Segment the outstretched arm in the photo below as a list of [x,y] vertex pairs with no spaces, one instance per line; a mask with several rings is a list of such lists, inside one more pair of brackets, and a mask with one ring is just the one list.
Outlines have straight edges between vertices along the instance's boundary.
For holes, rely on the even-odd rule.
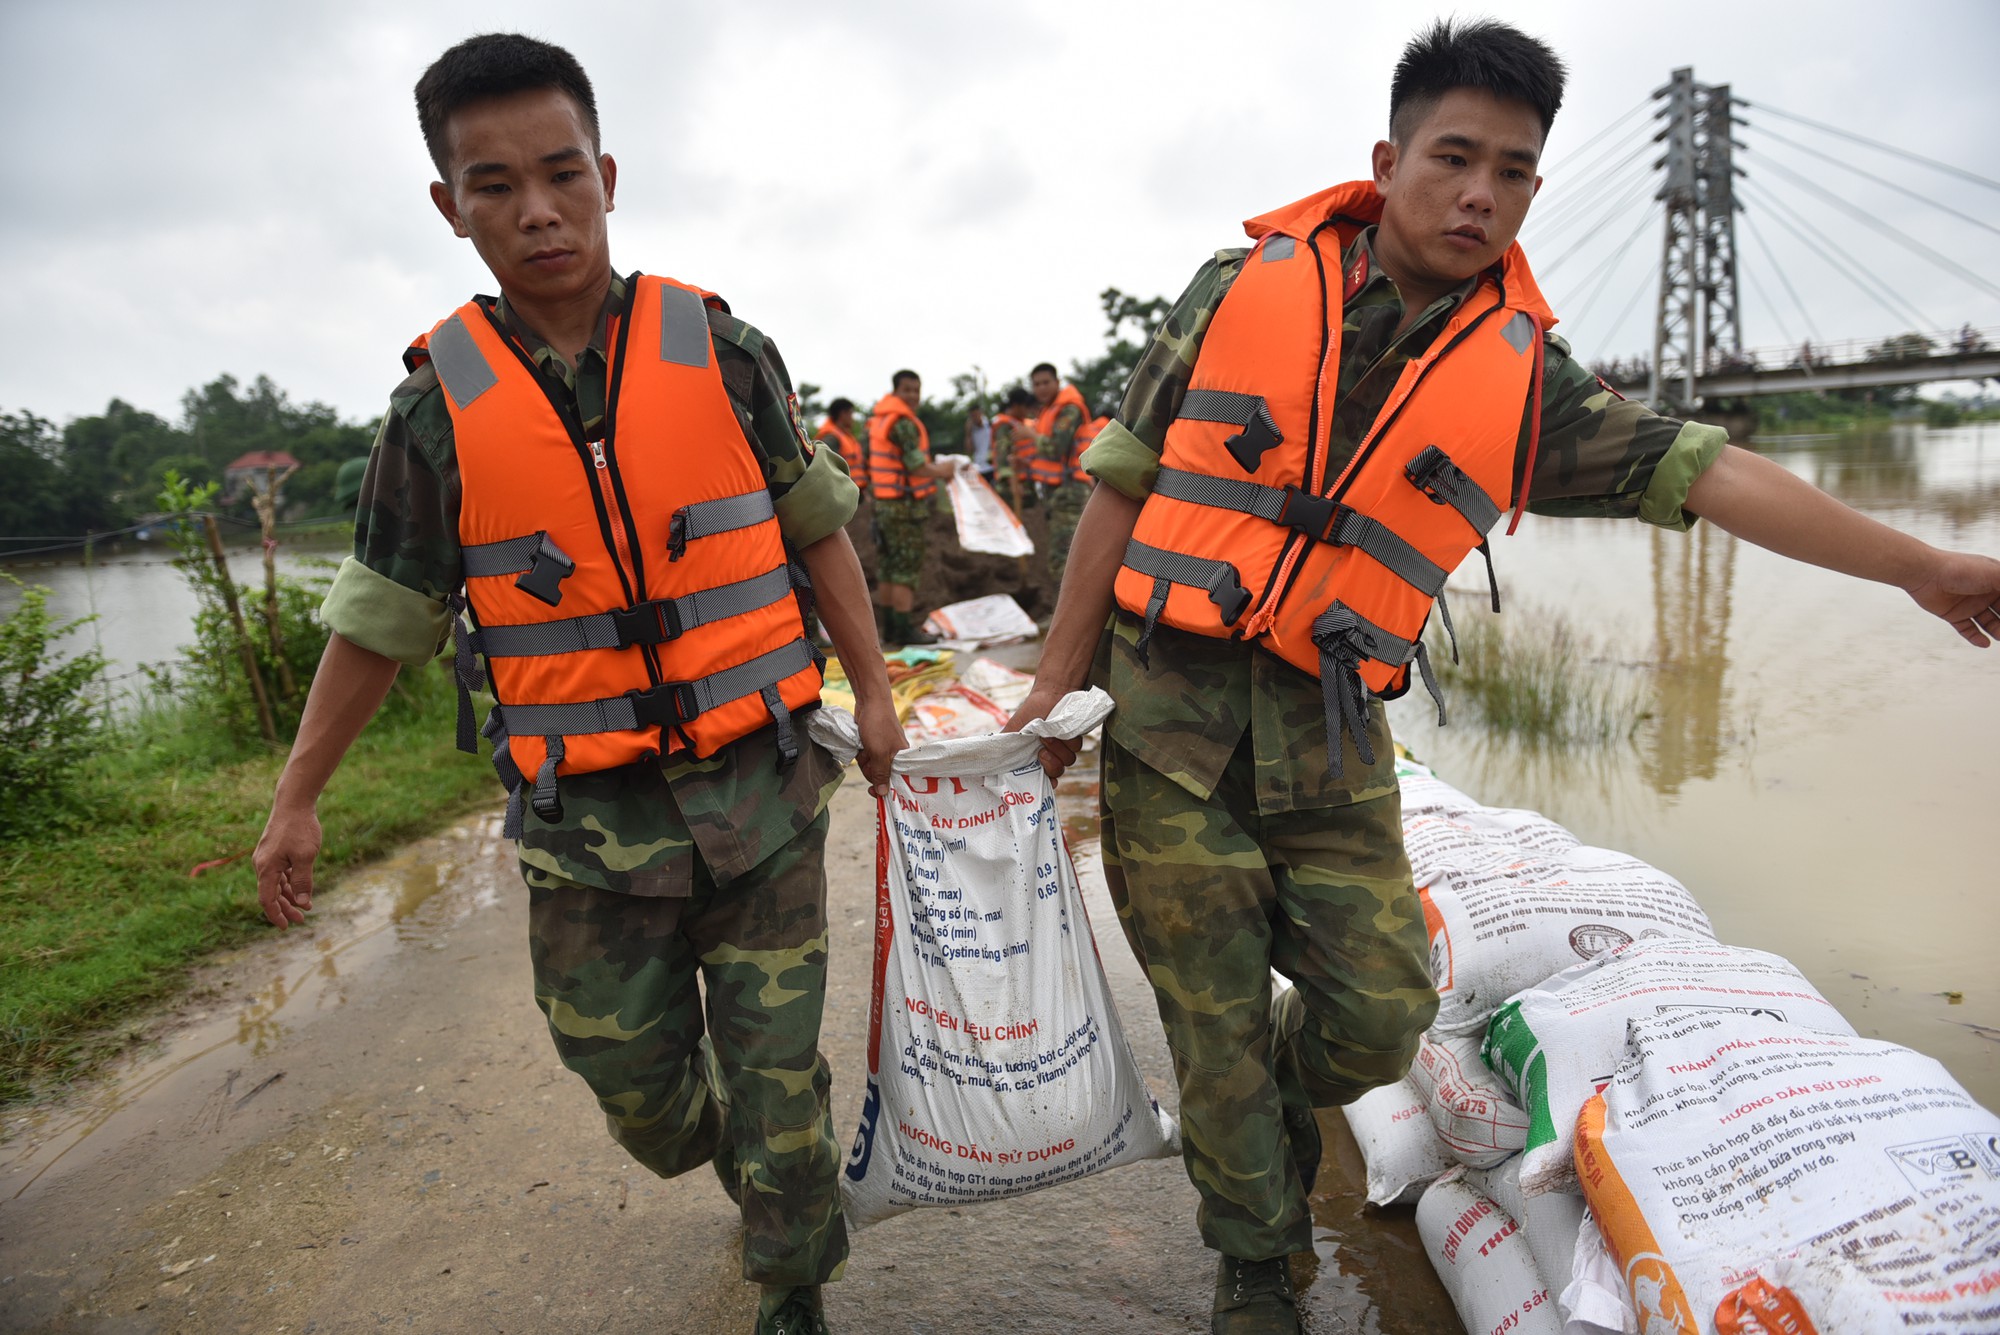
[[1922,608],[1948,622],[1969,643],[1982,649],[2000,637],[2000,561],[1981,555],[1944,551],[1864,516],[1767,459],[1731,445],[1692,483],[1685,508],[1743,539],[1784,556],[1846,574],[1903,588]]
[[321,833],[315,803],[344,755],[383,702],[401,666],[397,661],[364,649],[336,632],[331,635],[310,689],[297,738],[276,786],[271,813],[253,855],[260,904],[268,920],[282,928],[304,921],[304,913],[311,910],[313,865],[321,845]]

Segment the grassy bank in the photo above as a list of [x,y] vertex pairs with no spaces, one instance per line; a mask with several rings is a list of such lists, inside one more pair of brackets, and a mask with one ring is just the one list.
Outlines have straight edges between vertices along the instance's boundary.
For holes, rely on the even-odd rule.
[[[19,1101],[87,1068],[125,1042],[119,1023],[182,988],[189,967],[210,953],[273,930],[259,914],[248,853],[261,831],[282,756],[217,757],[208,730],[186,712],[167,711],[125,725],[121,744],[91,764],[80,796],[88,816],[73,830],[0,847],[0,1104]],[[316,884],[337,894],[337,874],[499,797],[489,763],[451,748],[454,696],[435,667],[408,678],[350,753],[319,804],[325,839]],[[191,877],[196,864],[241,854],[225,866]]]

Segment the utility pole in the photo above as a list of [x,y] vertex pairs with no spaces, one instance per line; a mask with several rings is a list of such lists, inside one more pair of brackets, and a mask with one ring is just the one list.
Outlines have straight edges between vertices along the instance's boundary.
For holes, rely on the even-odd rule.
[[1728,85],[1707,86],[1696,82],[1691,67],[1681,67],[1653,96],[1664,104],[1654,114],[1666,123],[1654,138],[1665,145],[1656,167],[1665,171],[1657,198],[1665,204],[1660,286],[1647,399],[1656,407],[1690,409],[1697,399],[1697,376],[1712,367],[1719,354],[1740,352],[1742,343],[1734,221],[1735,216],[1732,101]]

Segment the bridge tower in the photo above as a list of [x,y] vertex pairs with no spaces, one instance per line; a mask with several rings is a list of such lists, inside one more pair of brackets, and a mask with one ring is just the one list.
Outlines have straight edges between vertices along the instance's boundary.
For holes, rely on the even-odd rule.
[[1734,220],[1736,212],[1732,100],[1729,85],[1700,85],[1691,67],[1681,67],[1653,96],[1663,104],[1654,116],[1667,122],[1655,138],[1666,146],[1658,165],[1665,175],[1657,196],[1665,205],[1661,274],[1648,398],[1656,406],[1692,407],[1696,394],[1696,376],[1742,346]]

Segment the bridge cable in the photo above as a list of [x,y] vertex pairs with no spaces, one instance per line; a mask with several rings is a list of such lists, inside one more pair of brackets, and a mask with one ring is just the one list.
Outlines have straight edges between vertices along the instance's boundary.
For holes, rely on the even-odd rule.
[[1838,208],[1849,215],[1972,285],[1999,299],[2000,287],[1898,229],[1771,158],[1767,156],[1760,159],[1761,164],[1775,169],[1788,180]]
[[1545,171],[1539,173],[1546,180],[1553,179],[1561,181],[1566,202],[1577,197],[1577,193],[1586,183],[1600,181],[1619,173],[1635,160],[1659,151],[1653,136],[1644,136],[1636,142],[1614,142],[1596,157],[1572,170],[1553,173]]
[[1796,122],[1962,178],[1971,182],[2000,191],[2000,182],[1934,159],[1785,111],[1765,103],[1756,103],[1740,98],[1731,98],[1736,105],[1752,108]]
[[1789,346],[1796,346],[1799,342],[1784,319],[1782,313],[1764,290],[1756,276],[1755,268],[1744,268],[1741,273],[1760,300],[1769,308],[1771,317]]
[[1754,188],[1777,220],[1812,247],[1819,256],[1844,274],[1899,320],[1910,321],[1918,329],[1941,327],[1890,284],[1876,277],[1872,268],[1854,256],[1783,199],[1758,182]]
[[1855,166],[1835,156],[1786,138],[1762,127],[1753,127],[1759,134],[1833,164],[1877,184],[1885,186],[1914,201],[1928,205],[1996,235],[2000,235],[2000,227],[1938,201],[1922,195],[1898,183]]
[[1653,289],[1660,271],[1662,261],[1658,258],[1648,269],[1640,284],[1619,314],[1609,327],[1610,337],[1615,337],[1617,332],[1628,318],[1639,301],[1649,289]]
[[1826,341],[1811,316],[1784,269],[1779,263],[1773,249],[1756,224],[1754,216],[1746,212],[1742,217],[1785,289],[1790,295],[1813,339],[1822,343]]
[[[1576,224],[1588,221],[1609,199],[1616,197],[1628,202],[1650,190],[1656,197],[1656,174],[1649,165],[1601,188],[1578,197],[1584,201],[1582,207],[1574,207],[1569,199],[1561,200],[1548,219],[1531,218],[1534,244],[1543,251],[1551,249],[1556,237],[1572,234]],[[1586,242],[1590,233],[1577,233],[1578,243]],[[1606,222],[1615,221],[1615,217],[1602,220]],[[1531,230],[1524,224],[1523,232]]]
[[1577,148],[1568,151],[1555,165],[1565,167],[1574,160],[1580,157],[1601,140],[1610,135],[1637,114],[1645,109],[1653,100],[1649,94],[1624,113],[1606,125]]
[[[1540,220],[1546,228],[1555,226],[1555,219],[1585,213],[1610,189],[1621,188],[1624,180],[1631,179],[1627,170],[1635,162],[1656,148],[1648,141],[1640,144],[1617,163],[1575,183],[1562,185],[1563,196],[1548,208]],[[1636,176],[1650,178],[1654,169],[1652,164],[1641,166]]]
[[[1759,198],[1773,213],[1774,218],[1811,250],[1844,276],[1900,323],[1913,320],[1917,329],[1937,329],[1939,325],[1879,281],[1862,277],[1870,272],[1867,267],[1799,215],[1775,195],[1759,186],[1752,198]],[[1836,259],[1827,253],[1829,247],[1842,258]],[[1896,303],[1901,303],[1903,309],[1898,311]]]
[[1615,220],[1626,215],[1630,207],[1640,199],[1653,184],[1649,176],[1639,181],[1609,207],[1597,215],[1579,243],[1565,250],[1539,272],[1539,277],[1546,279],[1563,267],[1569,260],[1583,252],[1590,241]]
[[1571,320],[1580,327],[1611,279],[1618,272],[1618,265],[1641,235],[1653,222],[1660,210],[1656,207],[1648,207],[1639,225],[1609,257],[1578,281],[1578,289],[1582,288],[1596,278],[1596,284]]

